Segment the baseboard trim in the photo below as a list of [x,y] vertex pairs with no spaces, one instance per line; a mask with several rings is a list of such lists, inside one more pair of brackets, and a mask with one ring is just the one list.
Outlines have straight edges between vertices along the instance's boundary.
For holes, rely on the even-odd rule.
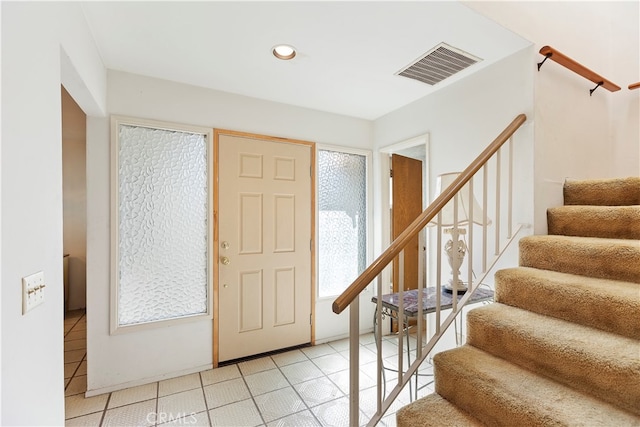
[[208,364],[183,370],[141,379],[99,388],[88,390],[85,393],[85,397],[90,397],[134,387],[177,377],[208,370],[213,368],[213,364]]

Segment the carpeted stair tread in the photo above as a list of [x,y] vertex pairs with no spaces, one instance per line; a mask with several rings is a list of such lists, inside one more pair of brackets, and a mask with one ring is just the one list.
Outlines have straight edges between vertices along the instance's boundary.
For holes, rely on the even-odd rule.
[[[469,334],[467,340],[468,344],[573,388],[592,395],[598,398],[640,415],[640,341],[502,304],[496,303],[469,311],[467,318]],[[626,384],[623,389],[619,384]]]
[[640,241],[624,239],[608,239],[589,237],[561,236],[552,235],[535,235],[522,238],[519,243],[520,253],[520,266],[529,267],[607,279],[619,280],[640,283]]
[[564,194],[564,205],[592,205],[611,206],[634,205],[640,205],[640,177],[630,177],[628,178],[605,179],[591,180],[573,180],[569,179],[565,181],[563,190]]
[[467,343],[461,347],[436,354],[433,359],[436,393],[413,403],[398,412],[398,426],[436,425],[467,425],[476,421],[488,426],[640,426],[640,177],[579,181],[568,179],[563,188],[565,206],[547,209],[548,235],[523,237],[520,241],[520,267],[502,270],[495,274],[495,304],[471,310],[467,315]]
[[398,427],[440,427],[444,425],[463,427],[467,426],[472,427],[479,427],[484,425],[465,412],[461,410],[437,394],[434,393],[401,408],[396,414],[396,423]]
[[505,304],[614,333],[640,340],[640,284],[628,282],[602,279],[524,267],[499,270],[495,276],[495,301]]
[[640,239],[640,205],[633,206],[564,206],[547,209],[548,229],[548,234],[555,235],[560,235],[625,239]]
[[[441,396],[487,425],[500,426],[640,426],[640,417],[617,407],[508,362],[469,345],[436,354],[433,360],[436,372],[436,392]],[[442,425],[448,425],[445,419]]]

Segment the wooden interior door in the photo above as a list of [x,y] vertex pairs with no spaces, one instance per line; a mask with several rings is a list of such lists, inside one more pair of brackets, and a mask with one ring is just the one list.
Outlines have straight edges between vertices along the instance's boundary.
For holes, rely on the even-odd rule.
[[297,144],[252,136],[219,134],[218,139],[218,194],[219,198],[217,307],[218,311],[218,362],[225,361],[311,342],[312,270],[312,245],[313,221],[311,164],[313,144]]
[[[391,158],[392,176],[392,239],[396,238],[422,212],[422,197],[423,193],[422,184],[422,161],[395,154]],[[404,290],[418,289],[419,253],[419,236],[415,236],[405,248],[404,253]],[[399,258],[397,257],[393,264],[393,293],[398,292],[399,278]]]

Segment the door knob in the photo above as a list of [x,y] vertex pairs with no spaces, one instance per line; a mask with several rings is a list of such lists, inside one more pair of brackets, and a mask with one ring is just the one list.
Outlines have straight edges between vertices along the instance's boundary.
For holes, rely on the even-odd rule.
[[228,265],[230,264],[230,260],[229,258],[225,256],[221,256],[220,258],[220,262],[224,265]]

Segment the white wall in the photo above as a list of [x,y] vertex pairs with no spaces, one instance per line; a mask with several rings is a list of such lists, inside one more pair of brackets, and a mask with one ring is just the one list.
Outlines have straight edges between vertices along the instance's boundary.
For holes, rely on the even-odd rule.
[[[433,201],[437,175],[447,172],[462,171],[520,113],[527,114],[527,121],[514,136],[515,181],[514,186],[514,223],[532,224],[533,193],[532,189],[533,163],[533,95],[531,58],[532,50],[527,48],[450,86],[376,120],[374,127],[375,148],[380,148],[428,132],[430,137],[429,170],[430,193],[429,202]],[[427,271],[430,285],[435,283],[433,256],[428,264]],[[378,176],[374,184],[383,189],[387,178]],[[510,258],[511,266],[517,263],[517,247]],[[435,245],[434,236],[427,254],[434,255]],[[388,229],[388,218],[381,218],[383,231]],[[474,269],[480,272],[479,257],[475,256]],[[383,190],[376,190],[374,194],[384,194]],[[444,268],[443,274],[448,274],[448,268]],[[478,188],[475,193],[481,194]]]
[[[110,208],[109,203],[110,174],[109,163],[109,118],[89,118],[87,131],[88,243],[88,262],[87,273],[90,286],[87,292],[89,381],[88,387],[90,394],[165,377],[206,368],[212,361],[213,330],[211,320],[196,321],[184,324],[110,336],[109,331],[109,247],[110,236],[109,221]],[[305,140],[326,144],[358,148],[370,148],[372,139],[372,125],[369,121],[315,111],[147,77],[109,70],[108,77],[108,113],[122,115]],[[316,339],[320,341],[339,332],[346,333],[347,313],[337,316],[330,311],[331,301],[319,301],[316,307]]]
[[640,175],[640,91],[629,91],[626,86],[640,79],[640,4],[636,2],[467,2],[468,6],[535,43],[536,63],[544,58],[536,52],[544,45],[550,45],[589,68],[622,87],[621,91],[613,93],[599,87],[590,98],[588,90],[596,85],[550,60],[545,63],[540,72],[535,72],[535,233],[546,234],[546,208],[562,204],[562,184],[565,178],[603,178],[634,175]]
[[[2,2],[2,155],[1,162],[2,249],[1,253],[2,275],[1,303],[2,313],[2,417],[0,425],[64,425],[63,343],[62,216],[61,95],[60,84],[64,81],[70,82],[70,93],[79,100],[83,109],[98,113],[105,107],[106,75],[78,3],[32,3]],[[45,303],[22,316],[21,277],[43,270],[45,279]]]

